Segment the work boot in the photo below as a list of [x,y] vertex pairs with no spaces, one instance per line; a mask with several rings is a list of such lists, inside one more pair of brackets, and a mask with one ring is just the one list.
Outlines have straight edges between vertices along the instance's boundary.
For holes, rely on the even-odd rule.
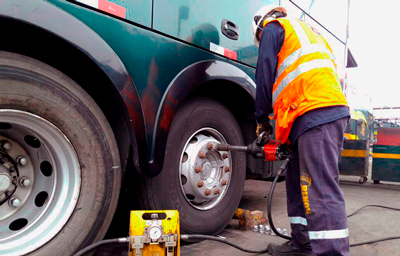
[[298,248],[294,247],[291,241],[289,241],[282,244],[269,244],[267,248],[269,254],[273,255],[274,256],[286,255],[299,256],[312,256],[312,253],[308,253],[300,252]]

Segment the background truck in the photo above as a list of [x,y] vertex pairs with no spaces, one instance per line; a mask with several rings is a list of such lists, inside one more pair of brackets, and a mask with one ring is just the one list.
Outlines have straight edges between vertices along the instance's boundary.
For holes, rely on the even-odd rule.
[[[81,248],[104,237],[113,219],[117,225],[121,220],[128,227],[129,211],[138,204],[141,209],[179,209],[182,233],[217,234],[225,227],[239,204],[247,171],[264,177],[273,175],[273,165],[248,159],[243,153],[220,153],[207,149],[207,143],[216,141],[236,145],[246,145],[255,139],[254,101],[255,93],[254,76],[258,50],[254,45],[251,30],[253,15],[262,6],[268,4],[283,5],[294,15],[315,25],[318,30],[327,31],[302,11],[310,14],[315,1],[259,0],[204,0],[200,1],[136,0],[31,0],[2,0],[0,4],[0,22],[3,36],[0,42],[0,255],[69,255]],[[345,58],[345,23],[334,23],[341,29],[326,36],[333,48],[338,50],[339,60]],[[315,13],[321,15],[338,7],[346,14],[347,0],[318,5]]]

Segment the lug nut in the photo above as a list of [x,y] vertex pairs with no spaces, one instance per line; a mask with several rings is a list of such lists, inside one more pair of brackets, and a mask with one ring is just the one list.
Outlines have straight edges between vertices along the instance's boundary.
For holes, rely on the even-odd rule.
[[1,144],[2,149],[6,150],[7,151],[11,149],[12,148],[12,144],[8,141],[3,141]]
[[205,191],[205,195],[208,196],[211,194],[211,190],[210,189],[206,189]]
[[271,233],[271,228],[267,225],[265,225],[264,228],[264,233],[270,235]]
[[200,173],[202,171],[202,167],[200,166],[196,166],[195,168],[195,172],[198,173]]
[[216,195],[220,194],[220,190],[217,188],[215,188],[213,192],[214,192],[214,195]]
[[199,188],[204,186],[204,182],[201,180],[197,182],[197,185]]
[[206,155],[204,151],[200,151],[199,154],[199,158],[201,158],[202,159],[206,157]]
[[19,200],[17,197],[13,197],[8,201],[10,202],[8,202],[11,207],[15,207],[15,208],[20,206],[21,204],[20,198]]
[[258,227],[258,232],[263,234],[265,231],[264,227],[261,223]]
[[215,147],[214,146],[210,141],[207,145],[207,149],[210,150],[211,150]]
[[256,232],[260,231],[259,230],[258,225],[257,225],[253,227],[253,231]]
[[226,173],[230,171],[230,167],[229,166],[225,166],[224,170]]
[[19,181],[20,185],[23,187],[27,187],[31,185],[32,184],[31,180],[27,177],[22,177]]
[[17,158],[17,162],[20,166],[24,166],[28,163],[28,159],[26,157],[22,156],[18,156]]
[[222,157],[223,159],[227,159],[228,158],[228,154],[227,153],[223,153]]
[[221,183],[222,186],[226,186],[228,183],[228,181],[227,180],[223,180]]

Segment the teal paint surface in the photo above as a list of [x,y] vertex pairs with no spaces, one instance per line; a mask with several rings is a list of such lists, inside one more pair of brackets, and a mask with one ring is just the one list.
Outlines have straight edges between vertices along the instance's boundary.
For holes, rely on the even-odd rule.
[[[216,60],[227,61],[227,59],[221,56],[159,34],[149,29],[144,28],[99,12],[69,2],[57,0],[48,0],[52,3],[68,12],[83,22],[101,36],[111,47],[121,59],[134,82],[139,94],[143,110],[145,121],[149,156],[151,152],[154,128],[156,117],[162,98],[173,79],[184,69],[190,65],[203,60]],[[243,70],[250,78],[254,80],[255,68],[248,67],[236,62],[230,61],[233,65]]]
[[396,182],[400,182],[400,160],[398,159],[384,159],[380,158],[378,159],[374,159],[373,162],[372,173],[372,177],[371,175],[372,180],[385,181]]
[[369,142],[368,140],[344,140],[343,148],[346,150],[365,150],[366,152],[365,157],[345,157],[341,156],[339,163],[339,171],[340,175],[363,176],[368,176],[368,166],[369,162],[368,159],[367,154],[369,154],[368,146]]
[[117,5],[125,9],[126,13],[125,17],[126,19],[140,24],[146,26],[151,27],[151,23],[152,1],[150,0],[78,0],[76,1],[87,5],[97,9],[100,1],[104,3],[109,3]]
[[384,145],[380,145],[374,144],[373,151],[375,153],[393,154],[400,154],[400,146]]
[[[372,177],[371,175],[372,180],[397,182],[400,182],[400,159],[381,158],[377,158],[373,157],[372,173]],[[392,154],[396,154],[400,155],[400,146],[380,145],[374,145],[374,154],[377,153]]]
[[[227,0],[203,0],[199,1],[189,0],[154,0],[154,29],[194,44],[205,49],[210,49],[210,42],[236,52],[237,53],[238,61],[255,66],[258,54],[258,49],[254,44],[252,29],[253,16],[261,7],[270,4],[279,5],[279,0],[239,0],[235,1]],[[228,20],[239,26],[239,40],[234,40],[230,39],[221,33],[221,21],[224,19]],[[204,34],[212,34],[211,40],[201,40]]]

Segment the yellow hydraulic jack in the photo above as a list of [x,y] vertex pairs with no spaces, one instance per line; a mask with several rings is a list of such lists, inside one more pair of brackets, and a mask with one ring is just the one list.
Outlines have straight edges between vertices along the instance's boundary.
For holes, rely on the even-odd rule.
[[130,231],[129,244],[129,256],[179,256],[180,254],[179,250],[180,246],[179,221],[179,215],[177,210],[167,210],[163,211],[131,211]]

